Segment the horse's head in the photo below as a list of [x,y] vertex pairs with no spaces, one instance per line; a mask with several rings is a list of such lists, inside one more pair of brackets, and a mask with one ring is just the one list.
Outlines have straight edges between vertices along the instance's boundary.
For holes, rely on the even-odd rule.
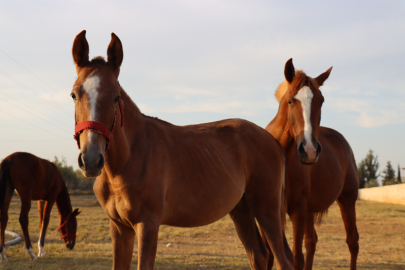
[[77,227],[77,223],[76,216],[80,214],[81,212],[77,211],[80,209],[76,209],[68,215],[66,219],[62,222],[61,223],[58,229],[61,238],[65,243],[66,247],[72,250],[74,248],[75,244]]
[[121,126],[123,122],[123,106],[120,94],[120,87],[118,81],[118,77],[123,57],[123,51],[120,39],[112,32],[112,38],[107,50],[108,59],[107,63],[102,57],[97,57],[89,62],[89,47],[85,35],[87,31],[83,31],[76,36],[73,44],[72,53],[74,62],[76,66],[77,79],[73,86],[71,94],[75,104],[75,138],[81,151],[78,157],[78,164],[84,176],[89,177],[99,176],[104,165],[104,153],[108,150],[109,144],[116,121],[117,109],[121,112]]
[[317,162],[318,158],[322,151],[322,147],[318,140],[321,115],[321,108],[324,101],[324,97],[319,89],[330,74],[332,67],[314,79],[309,77],[302,71],[295,71],[291,58],[286,64],[284,72],[286,80],[279,88],[284,88],[285,93],[281,98],[280,103],[288,107],[288,129],[291,135],[295,140],[297,145],[297,149],[301,163],[306,164],[313,164]]

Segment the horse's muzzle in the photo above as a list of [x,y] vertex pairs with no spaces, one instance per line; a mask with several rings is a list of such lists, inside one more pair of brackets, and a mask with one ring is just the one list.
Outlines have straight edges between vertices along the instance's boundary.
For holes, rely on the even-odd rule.
[[318,140],[316,143],[315,147],[307,147],[306,144],[306,140],[303,140],[298,146],[297,150],[299,155],[300,160],[302,164],[309,165],[315,164],[318,160],[319,156],[320,155],[322,151],[322,147]]
[[100,175],[105,162],[104,155],[99,153],[93,154],[92,153],[87,151],[84,151],[79,154],[78,159],[78,164],[82,172],[85,177],[96,177]]
[[74,248],[75,244],[75,240],[70,240],[66,245],[67,248],[71,250]]

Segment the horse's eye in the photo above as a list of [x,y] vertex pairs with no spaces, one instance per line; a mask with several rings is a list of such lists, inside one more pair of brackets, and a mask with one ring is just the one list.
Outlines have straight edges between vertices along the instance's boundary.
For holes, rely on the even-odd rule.
[[73,93],[70,94],[71,97],[73,97],[71,98],[75,100],[76,99],[76,95]]
[[114,99],[114,103],[117,104],[121,98],[122,97],[118,94],[116,98]]
[[323,100],[320,102],[321,106],[322,106],[324,102],[324,100]]
[[290,100],[288,100],[288,104],[291,105],[293,105],[293,102]]

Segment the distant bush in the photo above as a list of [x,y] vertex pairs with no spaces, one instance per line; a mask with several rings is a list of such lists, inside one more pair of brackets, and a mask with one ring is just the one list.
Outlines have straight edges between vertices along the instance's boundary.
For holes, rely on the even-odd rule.
[[96,178],[94,177],[87,178],[83,176],[80,170],[74,170],[72,166],[68,166],[66,159],[63,155],[60,161],[55,155],[54,161],[52,161],[61,173],[63,180],[68,188],[69,192],[74,193],[81,192],[92,193],[93,189],[93,185]]

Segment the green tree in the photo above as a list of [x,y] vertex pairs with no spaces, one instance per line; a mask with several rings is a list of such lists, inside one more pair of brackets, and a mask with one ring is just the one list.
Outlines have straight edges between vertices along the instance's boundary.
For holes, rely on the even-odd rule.
[[395,172],[392,166],[390,161],[388,161],[386,167],[386,168],[383,172],[384,174],[382,183],[384,184],[382,185],[391,185],[396,184],[395,179]]
[[359,163],[358,168],[359,187],[360,189],[365,187],[367,177],[366,176],[366,168],[364,160],[363,160]]
[[377,173],[379,167],[378,156],[374,156],[373,151],[370,149],[366,157],[360,162],[358,167],[359,181],[359,187],[360,189],[363,183],[363,187],[371,187],[378,186],[377,178],[381,175]]
[[67,163],[66,158],[62,156],[61,160],[60,160],[55,156],[54,160],[53,162],[60,172],[62,176],[63,180],[69,188],[70,187],[77,188],[78,179],[74,170],[72,166],[68,166]]
[[402,183],[401,174],[400,166],[398,164],[398,168],[397,172],[398,170],[397,177],[397,181],[398,183]]

